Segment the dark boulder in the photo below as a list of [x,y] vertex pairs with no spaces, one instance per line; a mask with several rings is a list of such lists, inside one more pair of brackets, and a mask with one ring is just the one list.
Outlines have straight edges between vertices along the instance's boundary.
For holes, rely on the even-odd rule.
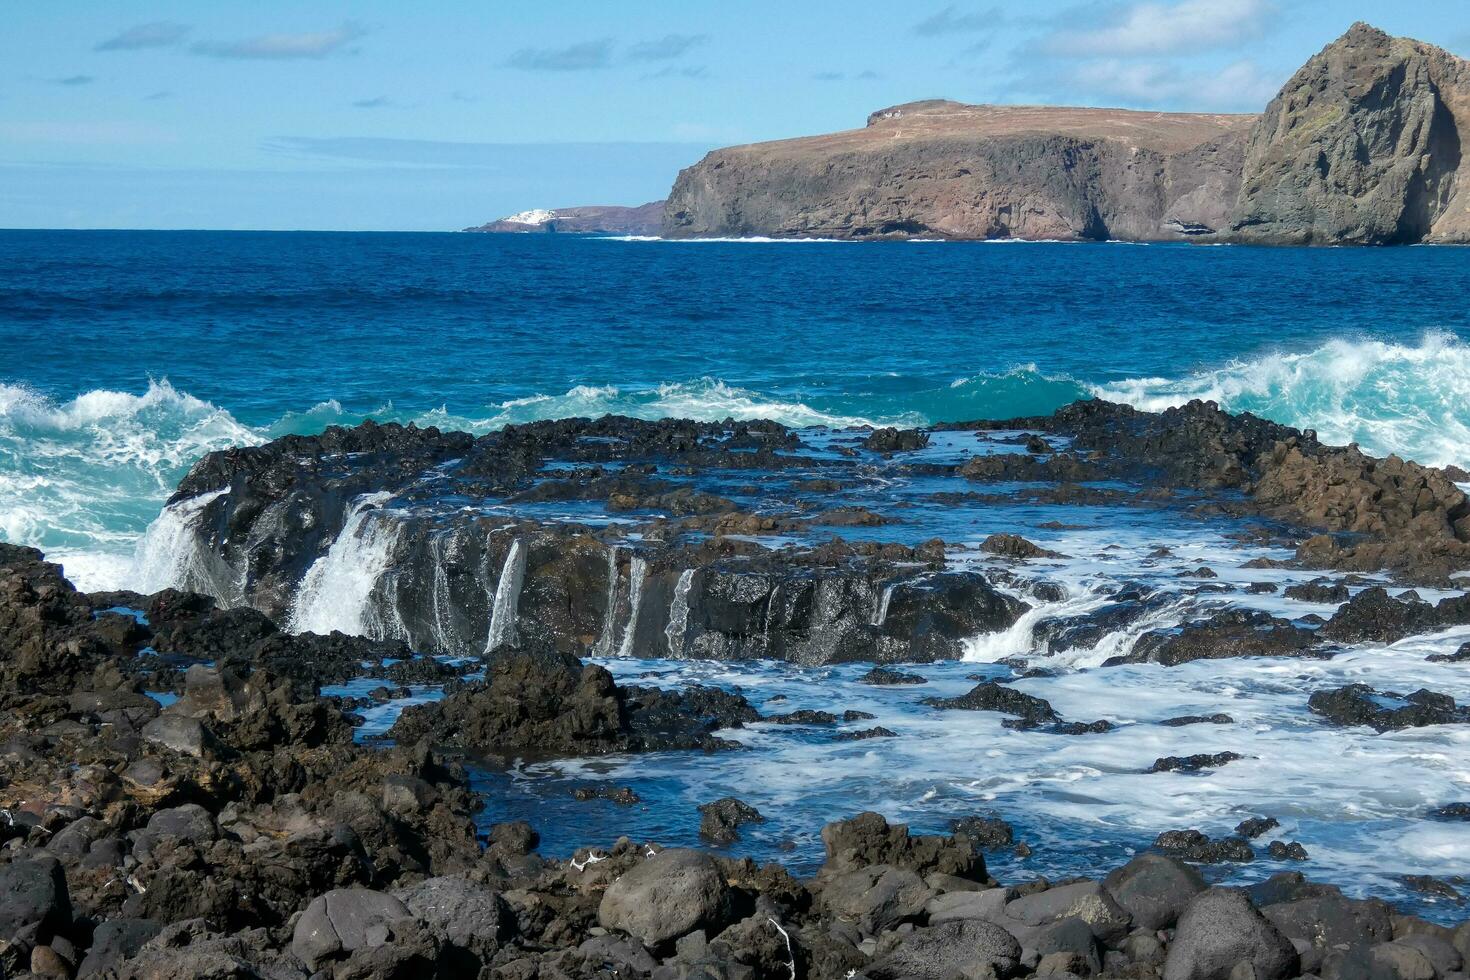
[[727,797],[698,807],[701,817],[699,833],[702,838],[718,844],[728,844],[740,839],[739,828],[746,823],[764,822],[765,818],[753,807],[734,797]]
[[1458,706],[1450,696],[1425,689],[1406,695],[1378,691],[1364,684],[1352,684],[1340,688],[1315,692],[1308,699],[1308,708],[1334,725],[1350,726],[1367,725],[1380,733],[1412,727],[1470,722],[1470,707]]

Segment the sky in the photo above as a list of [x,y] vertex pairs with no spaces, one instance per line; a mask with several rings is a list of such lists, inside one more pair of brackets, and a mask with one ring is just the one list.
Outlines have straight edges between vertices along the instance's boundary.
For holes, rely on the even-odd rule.
[[140,228],[453,230],[525,209],[583,204],[637,204],[663,197],[678,171],[715,147],[858,127],[875,109],[923,98],[1231,112],[1259,111],[1299,65],[1358,20],[1470,55],[1470,3],[1460,0],[1147,0],[992,2],[825,0],[531,0],[205,3],[162,0],[52,0],[8,3],[0,47],[0,228]]

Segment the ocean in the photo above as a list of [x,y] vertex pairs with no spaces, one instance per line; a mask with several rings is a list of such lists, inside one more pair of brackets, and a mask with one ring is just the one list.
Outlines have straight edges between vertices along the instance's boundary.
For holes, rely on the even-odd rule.
[[1470,464],[1470,254],[1463,249],[1276,249],[1123,244],[999,243],[678,242],[546,235],[0,231],[0,539],[45,548],[85,588],[122,587],[139,580],[133,551],[180,476],[205,451],[374,418],[482,432],[512,423],[574,415],[761,417],[796,425],[919,424],[1047,413],[1077,398],[1103,397],[1154,410],[1198,397],[1316,431],[1325,439],[1434,464]]
[[[189,585],[190,506],[160,511],[179,479],[205,451],[374,418],[486,432],[509,424],[575,415],[777,419],[820,448],[854,425],[900,425],[1045,414],[1078,398],[1102,397],[1153,410],[1198,398],[1430,464],[1470,464],[1470,252],[1458,248],[1344,249],[977,243],[668,242],[617,238],[488,235],[0,232],[0,539],[44,548],[84,590]],[[820,825],[871,808],[928,832],[976,811],[1003,815],[1035,854],[990,856],[1001,878],[1086,874],[1121,863],[1167,829],[1197,828],[1219,837],[1250,816],[1271,816],[1311,853],[1308,873],[1447,921],[1459,907],[1415,890],[1407,875],[1470,875],[1462,827],[1433,818],[1433,808],[1470,798],[1467,725],[1439,725],[1384,734],[1326,726],[1304,709],[1309,692],[1360,682],[1403,693],[1424,686],[1470,703],[1464,665],[1426,661],[1470,641],[1470,626],[1389,644],[1361,643],[1326,660],[1263,657],[1097,668],[1143,636],[1234,608],[1319,623],[1337,604],[1285,596],[1317,573],[1269,566],[1292,552],[1249,535],[1238,520],[1188,510],[1025,499],[964,504],[966,481],[874,461],[844,504],[902,514],[896,523],[843,529],[844,536],[911,543],[943,537],[953,566],[996,569],[977,543],[991,532],[1017,531],[1056,554],[1033,565],[1052,591],[1001,568],[998,580],[1033,608],[1009,629],[967,640],[963,661],[912,666],[925,685],[875,689],[857,680],[867,666],[683,660],[660,648],[598,658],[623,682],[680,686],[696,681],[740,690],[761,710],[860,710],[900,737],[836,742],[828,729],[758,723],[732,733],[748,751],[609,756],[474,770],[488,803],[480,820],[531,819],[547,854],[561,856],[619,835],[697,845],[698,804],[735,794],[765,813],[734,850],[810,873],[821,861]],[[359,498],[350,521],[300,585],[287,626],[413,638],[385,595],[397,519],[441,502],[388,504],[386,493]],[[1049,701],[1067,718],[1110,721],[1107,733],[1071,736],[1007,729],[994,712],[934,711],[920,698],[957,695],[991,677]],[[1086,620],[1131,594],[1153,596],[1147,614],[1062,652],[1048,648],[1045,625]],[[598,506],[485,504],[488,513],[548,522],[617,522]],[[1149,772],[1154,759],[1229,749],[1245,757],[1207,774]],[[908,462],[951,464],[987,449],[970,434],[942,433]],[[419,687],[366,710],[361,737],[384,733],[405,704],[439,698],[438,688]],[[434,631],[425,651],[474,655],[494,641],[488,640]],[[572,789],[630,786],[643,803],[577,802]],[[1284,864],[1266,860],[1209,871],[1233,881],[1261,880]],[[743,472],[695,487],[740,499],[752,475]],[[1172,727],[1168,719],[1223,711],[1231,724]],[[365,677],[328,693],[363,696],[384,681]],[[760,478],[798,495],[802,472]]]

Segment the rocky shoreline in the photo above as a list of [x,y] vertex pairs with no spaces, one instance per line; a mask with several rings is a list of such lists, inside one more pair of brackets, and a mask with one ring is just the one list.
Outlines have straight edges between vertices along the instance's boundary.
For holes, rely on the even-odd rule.
[[[484,750],[534,748],[548,754],[647,749],[727,749],[714,733],[761,717],[738,694],[693,690],[662,696],[614,685],[601,668],[519,653],[501,655],[487,678],[436,704],[427,721],[405,712],[390,748],[353,743],[353,703],[319,695],[320,683],[366,662],[435,677],[440,663],[374,640],[282,634],[254,611],[218,609],[201,595],[78,594],[37,551],[0,547],[0,804],[0,960],[6,976],[151,978],[234,977],[873,977],[1100,976],[1137,978],[1458,977],[1470,950],[1470,923],[1452,929],[1285,871],[1245,890],[1213,886],[1189,861],[1233,860],[1275,821],[1247,821],[1231,844],[1177,831],[1101,879],[999,882],[987,871],[986,851],[1018,847],[1007,824],[991,817],[958,822],[948,835],[917,835],[870,812],[824,827],[825,863],[811,880],[722,854],[619,839],[613,826],[564,861],[538,856],[535,828],[513,822],[475,831],[476,798],[456,757],[431,746],[461,738]],[[703,807],[703,835],[725,845],[762,814],[732,798]],[[1033,721],[1051,723],[1049,707],[1024,703]],[[1281,843],[1279,860],[1299,859],[1300,845]],[[1224,762],[1160,759],[1163,768]]]
[[[860,662],[855,683],[904,697],[933,718],[996,717],[996,732],[1079,745],[1133,728],[1110,707],[1060,708],[1025,682],[1054,675],[1070,650],[1117,649],[1093,666],[1174,672],[1247,657],[1303,663],[1470,623],[1470,599],[1450,590],[1432,602],[1401,590],[1453,587],[1470,535],[1470,508],[1454,474],[1322,444],[1312,435],[1199,403],[1156,415],[1089,401],[1042,418],[917,430],[799,431],[766,422],[561,420],[473,436],[373,423],[208,455],[188,474],[148,544],[178,585],[152,593],[80,593],[36,550],[0,545],[0,975],[55,977],[929,977],[1098,976],[1139,978],[1460,977],[1470,950],[1470,924],[1458,926],[1459,880],[1402,874],[1401,886],[1438,902],[1429,918],[1300,874],[1317,842],[1295,840],[1268,809],[1213,837],[1198,828],[1159,827],[1152,847],[1081,878],[995,873],[1068,844],[1027,838],[982,806],[941,834],[915,834],[855,805],[821,819],[824,860],[811,878],[730,854],[779,815],[730,796],[679,812],[654,799],[660,826],[697,825],[705,850],[627,839],[615,815],[640,797],[617,783],[578,786],[575,805],[602,806],[579,845],[542,856],[534,822],[485,820],[500,808],[474,772],[558,758],[742,759],[750,730],[885,750],[912,737],[831,695],[795,705],[722,686],[620,680],[602,664],[619,655],[671,663],[785,661],[794,670]],[[1012,530],[1024,516],[1038,529],[1096,508],[1115,522],[1166,515],[1274,557],[1217,572],[1154,548],[1150,586],[1130,584],[1066,613],[1066,584],[1047,578],[1074,559]],[[1444,693],[1316,684],[1292,693],[1298,725],[1389,733],[1470,724],[1470,709]],[[1161,718],[1183,749],[1136,768],[1140,780],[1213,779],[1255,762],[1218,741],[1236,721],[1220,710]],[[1033,653],[988,665],[965,688],[932,683],[923,668],[974,657],[972,643],[1020,631]],[[1237,575],[1289,575],[1281,600],[1324,612],[1289,616],[1217,602],[1274,594],[1277,580],[1230,584]],[[1423,819],[1457,827],[1467,804],[1444,798]],[[1226,885],[1242,861],[1275,872],[1242,888]],[[1156,615],[1181,603],[1204,603],[1173,625]],[[344,616],[352,631],[311,630]]]

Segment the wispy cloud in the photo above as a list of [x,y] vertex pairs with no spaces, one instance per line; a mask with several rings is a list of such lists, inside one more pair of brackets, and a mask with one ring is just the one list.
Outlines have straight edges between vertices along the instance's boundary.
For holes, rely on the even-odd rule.
[[1174,2],[1148,2],[1111,5],[1099,13],[1079,14],[1092,21],[1078,26],[1074,16],[1042,38],[1039,47],[1046,53],[1076,57],[1116,57],[1183,53],[1232,46],[1262,35],[1276,12],[1271,0],[1178,0]]
[[810,76],[812,80],[823,82],[835,82],[848,80],[865,81],[876,80],[882,77],[879,72],[869,69],[849,75],[848,73],[839,71],[824,71],[815,73]]
[[303,33],[271,33],[234,41],[200,41],[192,45],[190,50],[197,54],[226,59],[288,60],[297,59],[322,59],[341,50],[367,33],[363,27],[353,22],[346,22],[335,30]]
[[386,96],[376,96],[355,101],[352,103],[353,107],[363,109],[369,109],[389,107],[394,103]]
[[173,46],[179,44],[191,29],[188,25],[165,21],[160,21],[137,25],[95,45],[94,50],[103,51],[135,50]]
[[671,33],[659,39],[635,43],[628,48],[627,57],[634,61],[652,61],[671,60],[682,56],[695,47],[708,41],[708,36],[703,34],[683,34]]
[[75,87],[93,84],[96,80],[94,76],[83,74],[74,75],[56,78],[50,80],[55,84],[70,87]]
[[979,33],[992,31],[1004,21],[1004,13],[997,7],[963,13],[955,6],[951,5],[915,24],[912,29],[913,33],[922,36],[940,36],[971,33]]
[[1060,95],[1083,95],[1089,100],[1147,108],[1235,111],[1256,111],[1278,93],[1285,76],[1267,72],[1253,61],[1242,59],[1216,71],[1201,72],[1185,70],[1174,64],[1149,60],[1100,59],[1081,62],[1054,73],[1049,72],[1041,84]]
[[640,76],[640,80],[648,80],[668,78],[703,79],[709,76],[708,66],[698,65],[700,66],[667,66],[663,69]]
[[523,48],[513,53],[506,63],[508,67],[531,71],[576,71],[604,69],[611,65],[613,50],[612,39],[600,39],[558,48]]

